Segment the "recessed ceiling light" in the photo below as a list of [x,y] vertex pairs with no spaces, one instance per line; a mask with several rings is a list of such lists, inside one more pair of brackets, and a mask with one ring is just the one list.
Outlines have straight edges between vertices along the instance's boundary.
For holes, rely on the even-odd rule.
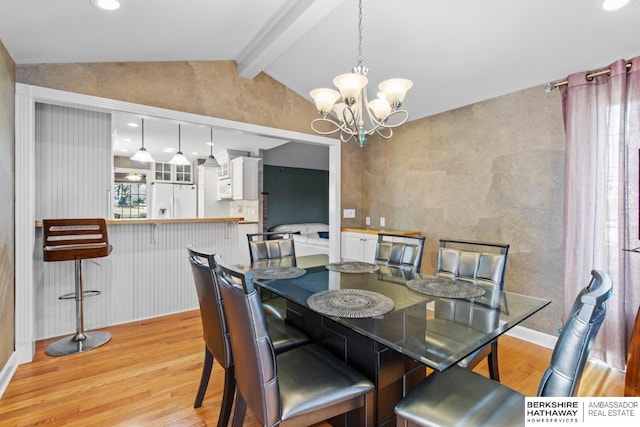
[[191,154],[195,156],[196,156],[200,153],[196,152],[192,152]]
[[91,5],[102,10],[112,11],[115,10],[119,9],[121,5],[119,0],[90,0]]
[[124,149],[120,149],[120,153],[121,152],[125,153],[128,152],[128,150],[123,148]]
[[604,0],[602,4],[602,8],[606,11],[609,12],[618,10],[628,5],[633,1],[631,0]]
[[130,127],[138,127],[140,126],[136,123],[134,122],[130,122],[126,124]]
[[170,147],[166,148],[163,151],[166,153],[170,153],[174,151],[174,148]]
[[124,138],[123,141],[126,142],[132,142],[132,139],[130,138]]

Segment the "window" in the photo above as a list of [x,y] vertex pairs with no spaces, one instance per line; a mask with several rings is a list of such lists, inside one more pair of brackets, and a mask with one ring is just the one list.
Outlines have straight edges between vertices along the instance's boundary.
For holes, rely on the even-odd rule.
[[137,218],[146,218],[147,198],[147,186],[146,182],[114,182],[114,218],[118,219]]

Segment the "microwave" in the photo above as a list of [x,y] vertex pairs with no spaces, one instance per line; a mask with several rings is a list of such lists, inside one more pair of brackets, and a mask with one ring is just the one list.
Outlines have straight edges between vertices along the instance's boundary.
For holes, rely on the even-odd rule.
[[226,178],[224,179],[219,179],[218,182],[218,199],[232,199],[233,194],[232,193],[232,185],[231,178]]

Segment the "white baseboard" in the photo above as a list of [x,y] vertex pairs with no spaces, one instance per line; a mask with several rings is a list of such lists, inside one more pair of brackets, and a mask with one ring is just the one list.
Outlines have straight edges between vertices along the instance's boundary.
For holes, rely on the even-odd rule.
[[18,359],[17,355],[14,351],[9,358],[7,362],[0,373],[0,399],[3,395],[15,373],[18,365]]
[[509,331],[505,333],[507,335],[550,349],[554,348],[557,340],[556,336],[551,335],[531,329],[520,326],[516,326]]

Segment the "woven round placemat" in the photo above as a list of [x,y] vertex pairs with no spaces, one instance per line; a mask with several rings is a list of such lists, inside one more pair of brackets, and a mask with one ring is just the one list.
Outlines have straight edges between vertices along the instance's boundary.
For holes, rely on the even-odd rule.
[[470,283],[437,278],[422,278],[409,280],[406,284],[409,288],[417,292],[433,296],[449,298],[469,298],[482,296],[486,292],[483,288]]
[[377,271],[381,268],[378,265],[364,262],[354,261],[343,262],[333,263],[325,265],[328,270],[340,272],[345,273],[372,273]]
[[352,318],[365,318],[379,316],[393,310],[394,306],[393,300],[379,293],[357,289],[335,289],[320,292],[313,295],[307,299],[307,303],[310,308],[322,314],[339,317]]
[[256,268],[252,270],[253,276],[256,279],[270,280],[279,279],[286,279],[298,277],[303,276],[306,272],[304,269],[296,267],[286,266],[273,266],[271,267],[266,267]]

